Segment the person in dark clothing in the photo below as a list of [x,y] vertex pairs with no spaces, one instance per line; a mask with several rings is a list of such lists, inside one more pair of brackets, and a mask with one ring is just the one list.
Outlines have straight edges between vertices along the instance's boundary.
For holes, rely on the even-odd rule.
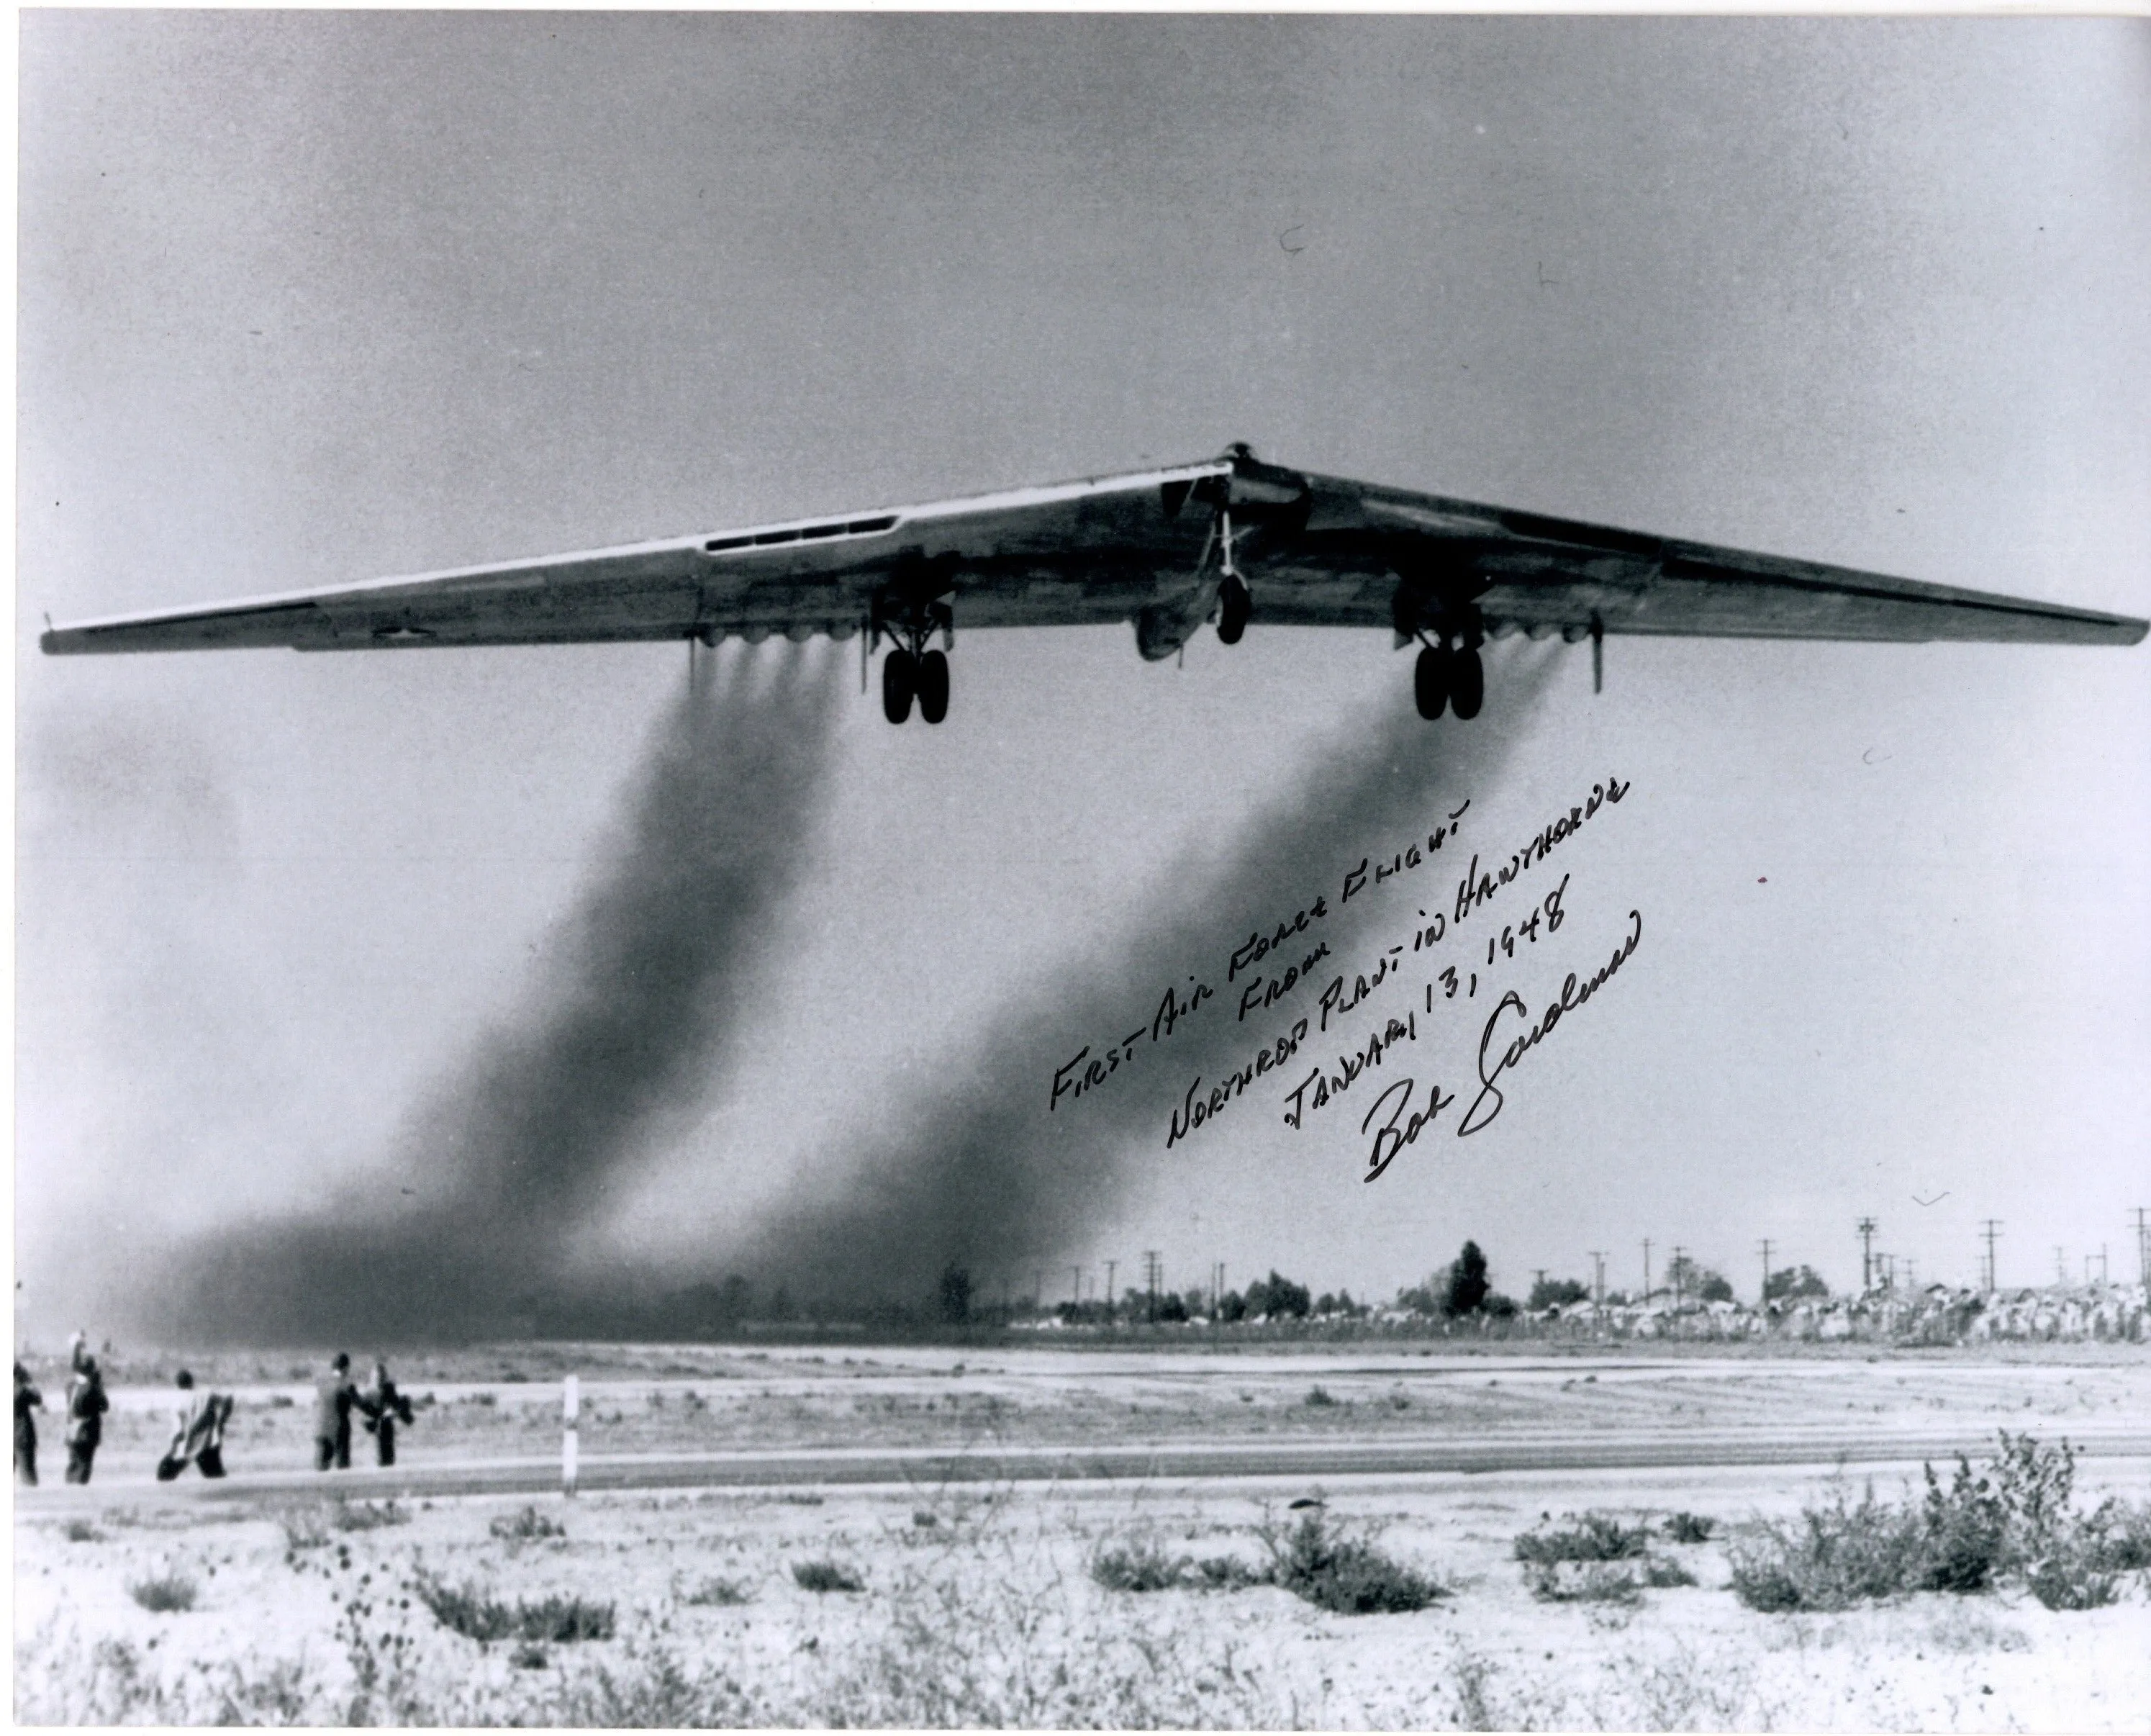
[[73,1348],[73,1372],[67,1389],[65,1435],[68,1455],[65,1478],[68,1483],[85,1485],[90,1481],[94,1455],[101,1441],[102,1418],[110,1407],[96,1359],[86,1352],[86,1341],[78,1334]]
[[362,1405],[361,1395],[349,1375],[350,1358],[341,1351],[333,1358],[327,1372],[317,1379],[315,1431],[315,1468],[318,1470],[351,1468],[351,1419],[352,1411]]
[[18,1359],[14,1365],[14,1469],[17,1480],[28,1487],[37,1485],[36,1455],[38,1439],[33,1410],[43,1408],[42,1394],[32,1383],[25,1366]]
[[178,1414],[178,1425],[170,1447],[155,1470],[159,1482],[175,1480],[190,1461],[197,1465],[205,1478],[217,1479],[226,1475],[221,1458],[222,1433],[235,1403],[230,1397],[210,1393],[195,1395],[191,1373],[183,1369],[175,1376],[175,1384],[184,1396]]
[[376,1361],[372,1385],[361,1396],[360,1403],[365,1415],[365,1428],[375,1435],[378,1465],[385,1468],[395,1465],[395,1439],[397,1425],[410,1425],[415,1419],[410,1400],[400,1393],[389,1375],[384,1359]]

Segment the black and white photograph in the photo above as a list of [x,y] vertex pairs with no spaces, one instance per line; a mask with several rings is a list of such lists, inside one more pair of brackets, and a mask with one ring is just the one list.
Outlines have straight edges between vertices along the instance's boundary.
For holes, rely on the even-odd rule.
[[2151,20],[2072,18],[23,9],[17,16],[13,1704],[23,1724],[2140,1731],[2151,1663]]

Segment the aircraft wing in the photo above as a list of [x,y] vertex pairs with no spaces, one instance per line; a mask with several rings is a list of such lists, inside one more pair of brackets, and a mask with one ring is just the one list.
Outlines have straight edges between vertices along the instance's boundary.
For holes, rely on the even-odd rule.
[[1898,640],[1961,640],[2130,645],[2146,636],[2143,620],[1292,471],[1263,463],[1237,446],[1217,460],[947,501],[786,522],[595,550],[63,625],[43,635],[42,649],[53,654],[272,646],[318,650],[749,637],[886,632],[897,640],[960,627],[1089,625],[1132,620],[1145,656],[1167,656],[1219,608],[1220,586],[1237,574],[1253,624],[1372,627],[1457,638],[1642,634]]

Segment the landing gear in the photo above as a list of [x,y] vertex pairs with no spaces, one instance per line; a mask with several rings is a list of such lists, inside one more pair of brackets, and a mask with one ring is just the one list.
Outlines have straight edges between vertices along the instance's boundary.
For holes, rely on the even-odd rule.
[[[908,721],[915,699],[922,721],[932,726],[943,722],[949,711],[951,682],[947,649],[953,645],[953,620],[949,603],[914,589],[908,595],[901,590],[883,593],[877,600],[863,645],[863,656],[868,655],[885,633],[893,643],[883,660],[883,691],[884,715],[893,726]],[[937,633],[942,637],[942,648],[928,650],[929,640]]]
[[[950,693],[950,674],[947,657],[941,650],[927,650],[918,659],[915,681],[921,720],[929,725],[939,725],[946,716]],[[892,655],[903,655],[908,658],[908,653],[896,653]]]
[[1454,654],[1450,666],[1450,699],[1457,719],[1465,721],[1475,717],[1482,707],[1484,695],[1484,672],[1480,652],[1475,648],[1460,650]]
[[1483,705],[1485,688],[1484,668],[1478,648],[1469,645],[1453,648],[1446,642],[1424,644],[1415,668],[1415,698],[1420,716],[1430,721],[1441,716],[1445,707],[1452,710],[1459,721],[1470,721],[1478,715]]
[[1217,630],[1218,641],[1228,645],[1238,643],[1243,635],[1252,614],[1252,598],[1245,581],[1236,574],[1228,573],[1222,582],[1219,592],[1219,617]]
[[[899,647],[888,652],[883,665],[883,694],[885,716],[891,725],[901,725],[908,719],[919,682],[919,663],[911,652]],[[944,711],[947,696],[947,680],[944,660],[940,698]]]
[[1415,694],[1418,711],[1422,718],[1431,721],[1440,717],[1446,706],[1451,678],[1451,654],[1445,646],[1429,645],[1421,648],[1415,670]]

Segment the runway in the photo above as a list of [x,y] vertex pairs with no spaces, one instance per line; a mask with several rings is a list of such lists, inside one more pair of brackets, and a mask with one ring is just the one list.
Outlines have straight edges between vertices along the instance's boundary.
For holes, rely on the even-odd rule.
[[[1988,1426],[1830,1425],[1796,1428],[1595,1430],[1471,1440],[1454,1437],[1146,1442],[1078,1447],[984,1443],[965,1448],[797,1447],[775,1450],[588,1455],[580,1457],[577,1485],[583,1492],[1045,1483],[1180,1482],[1470,1476],[1507,1474],[1782,1467],[1826,1471],[1839,1465],[1876,1468],[1985,1455],[1995,1441]],[[141,1501],[189,1504],[336,1494],[354,1500],[552,1494],[562,1488],[561,1458],[553,1455],[424,1461],[389,1469],[355,1469],[327,1475],[303,1470],[241,1472],[215,1482],[192,1476],[171,1485],[119,1477],[89,1488],[18,1491],[18,1505],[55,1513]],[[2151,1427],[2087,1422],[2067,1434],[2081,1456],[2111,1475],[2133,1459],[2151,1470]]]

